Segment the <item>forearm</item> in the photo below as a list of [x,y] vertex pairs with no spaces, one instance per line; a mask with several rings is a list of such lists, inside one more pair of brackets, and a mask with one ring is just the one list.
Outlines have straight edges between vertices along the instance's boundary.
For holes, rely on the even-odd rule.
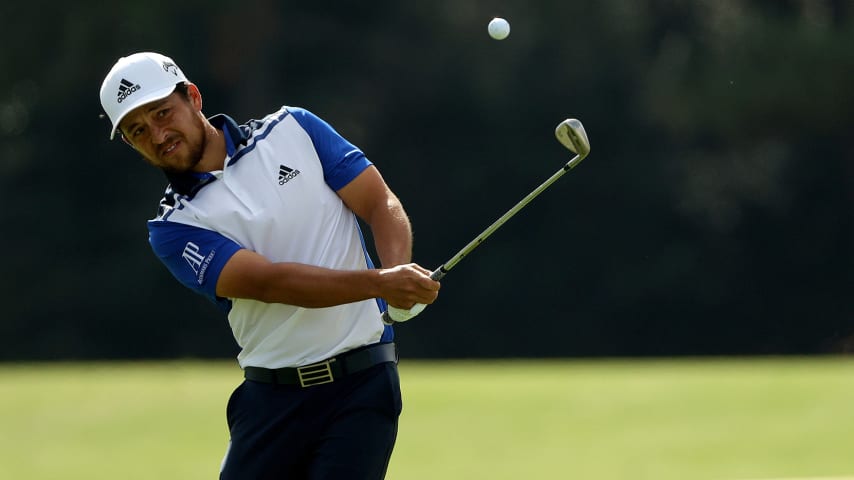
[[385,209],[378,209],[368,221],[374,240],[376,251],[382,266],[386,268],[411,262],[412,252],[412,232],[410,222],[401,204],[397,198],[393,196],[389,198]]
[[216,292],[219,297],[252,299],[268,303],[281,303],[312,308],[324,307],[354,302],[379,296],[382,292],[380,271],[374,270],[337,270],[304,264],[287,262],[273,263],[257,253],[245,249],[237,251],[226,264],[218,278]]
[[320,308],[355,302],[380,296],[379,275],[378,270],[364,270],[360,271],[336,270],[296,263],[271,263],[251,282],[246,282],[241,286],[242,290],[232,291],[231,298],[250,298],[267,303],[280,303],[310,308]]
[[240,249],[229,261],[221,272],[217,285],[217,295],[222,297],[252,299],[268,303],[280,303],[310,308],[321,308],[376,298],[384,298],[396,305],[408,305],[430,302],[435,298],[439,285],[428,278],[429,272],[415,264],[403,265],[388,269],[337,270],[297,263],[273,263],[253,252]]

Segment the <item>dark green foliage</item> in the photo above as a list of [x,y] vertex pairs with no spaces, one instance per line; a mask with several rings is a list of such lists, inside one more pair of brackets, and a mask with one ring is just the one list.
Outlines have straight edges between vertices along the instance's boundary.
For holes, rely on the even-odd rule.
[[[415,261],[433,269],[569,159],[552,135],[553,126],[570,115],[583,120],[593,148],[588,159],[514,218],[447,276],[439,302],[397,332],[407,356],[560,356],[847,352],[854,342],[854,170],[852,141],[854,13],[849,2],[645,1],[553,2],[303,2],[259,0],[242,2],[75,3],[61,10],[34,1],[3,4],[0,58],[0,185],[3,264],[0,289],[4,310],[0,359],[231,356],[235,351],[225,317],[175,282],[149,251],[145,220],[152,217],[166,181],[119,141],[109,142],[97,95],[102,78],[117,57],[138,50],[157,50],[173,57],[202,90],[207,115],[226,111],[239,120],[260,117],[283,104],[308,107],[365,150],[406,204],[416,231]],[[502,43],[489,39],[485,24],[497,14],[511,21],[512,35]]]

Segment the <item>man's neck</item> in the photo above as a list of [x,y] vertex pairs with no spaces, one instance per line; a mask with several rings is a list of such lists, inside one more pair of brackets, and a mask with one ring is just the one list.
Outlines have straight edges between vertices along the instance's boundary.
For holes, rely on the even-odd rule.
[[206,121],[205,124],[205,147],[200,161],[193,170],[197,172],[209,172],[223,169],[227,153],[224,132],[216,128]]

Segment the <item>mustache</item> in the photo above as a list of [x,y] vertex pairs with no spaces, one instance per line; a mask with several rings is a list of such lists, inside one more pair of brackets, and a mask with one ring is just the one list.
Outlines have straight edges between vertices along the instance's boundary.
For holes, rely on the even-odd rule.
[[164,139],[158,146],[158,154],[161,155],[165,153],[165,150],[172,146],[175,143],[178,136],[176,135],[170,135]]

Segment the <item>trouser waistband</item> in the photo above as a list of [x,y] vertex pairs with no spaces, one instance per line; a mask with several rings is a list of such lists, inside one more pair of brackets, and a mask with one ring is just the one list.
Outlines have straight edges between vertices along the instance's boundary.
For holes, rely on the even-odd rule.
[[298,385],[305,387],[329,383],[348,375],[382,363],[391,362],[397,362],[397,355],[395,343],[380,343],[347,352],[320,362],[295,368],[270,369],[250,366],[244,368],[244,376],[247,380],[284,385]]

